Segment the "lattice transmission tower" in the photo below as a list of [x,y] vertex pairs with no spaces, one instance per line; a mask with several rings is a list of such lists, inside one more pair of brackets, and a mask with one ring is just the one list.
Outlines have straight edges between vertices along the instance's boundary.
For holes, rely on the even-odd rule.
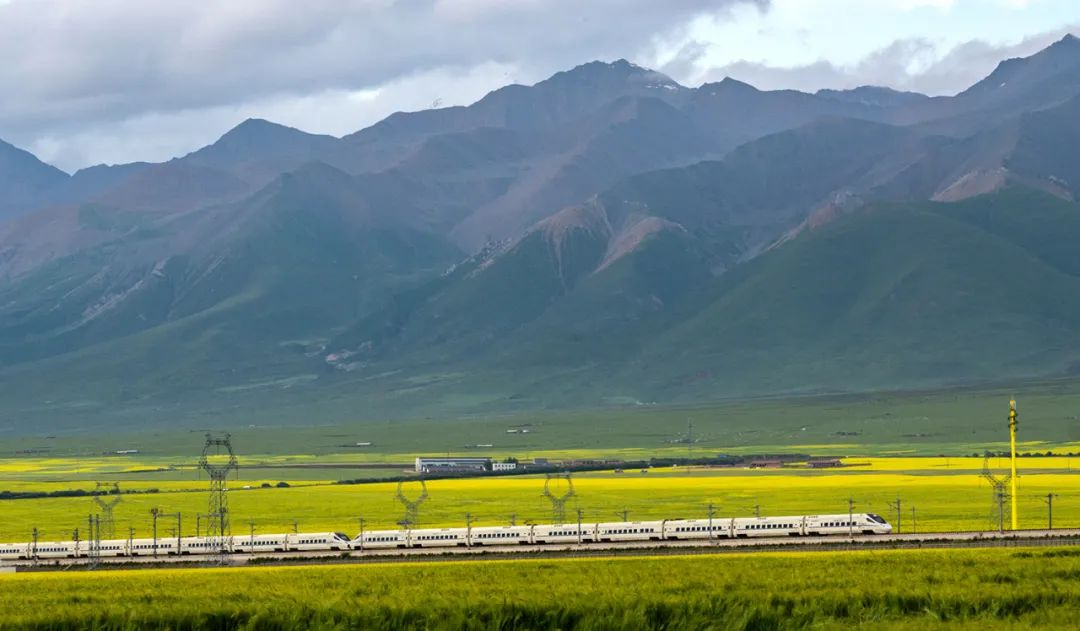
[[97,482],[93,494],[93,500],[99,511],[98,533],[104,539],[115,539],[114,514],[114,507],[121,502],[122,498],[120,494],[119,483],[109,483]]
[[199,461],[200,469],[206,472],[210,480],[209,510],[207,516],[206,536],[209,540],[210,548],[220,553],[226,551],[231,534],[228,505],[227,482],[229,474],[238,470],[238,463],[232,447],[230,434],[216,435],[207,432],[202,454]]
[[[542,495],[548,499],[552,506],[552,524],[561,524],[565,523],[565,510],[567,502],[575,496],[575,492],[572,479],[572,472],[567,471],[563,473],[550,473],[546,474],[544,487]],[[561,481],[565,481],[566,487],[561,493],[552,489],[553,481],[557,484]]]
[[1010,495],[1006,488],[1012,479],[1012,474],[1007,474],[1002,477],[998,477],[991,471],[990,464],[990,454],[985,454],[981,476],[990,484],[993,490],[993,501],[992,516],[995,512],[999,531],[1004,533],[1005,515],[1005,501]]
[[428,497],[428,493],[424,479],[419,479],[420,489],[420,494],[414,499],[409,499],[404,492],[404,479],[398,482],[395,498],[405,507],[405,514],[398,524],[404,528],[412,528],[419,524],[419,507]]

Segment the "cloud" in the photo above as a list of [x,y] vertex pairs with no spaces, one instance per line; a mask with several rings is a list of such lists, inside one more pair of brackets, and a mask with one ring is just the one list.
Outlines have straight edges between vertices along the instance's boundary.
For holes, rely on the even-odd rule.
[[823,88],[845,89],[865,85],[877,85],[934,95],[956,94],[988,75],[1003,59],[1029,56],[1048,46],[1068,33],[1080,33],[1080,24],[1075,24],[1028,37],[1015,44],[997,45],[977,40],[968,41],[946,50],[928,39],[901,39],[868,55],[855,64],[844,66],[822,61],[794,67],[777,67],[755,62],[739,61],[719,67],[697,71],[701,81],[714,81],[730,76],[764,89],[782,89],[787,88],[811,91]]
[[[196,123],[213,121],[221,112],[246,111],[267,103],[285,111],[319,95],[336,98],[339,106],[315,106],[353,124],[363,117],[351,115],[346,106],[358,91],[425,90],[419,77],[470,78],[459,90],[452,80],[443,83],[445,104],[474,96],[478,75],[492,79],[488,89],[501,85],[507,69],[531,80],[587,60],[637,56],[702,15],[723,19],[734,5],[768,6],[768,0],[450,0],[236,0],[225,2],[191,2],[187,0],[14,0],[0,5],[0,114],[0,136],[48,150],[67,167],[95,160],[93,147],[67,139],[81,137],[107,143],[109,134],[145,128],[151,122],[166,124],[163,132],[135,158],[158,158],[163,151],[175,151],[185,128],[196,135],[206,135]],[[408,96],[390,100],[411,102]]]

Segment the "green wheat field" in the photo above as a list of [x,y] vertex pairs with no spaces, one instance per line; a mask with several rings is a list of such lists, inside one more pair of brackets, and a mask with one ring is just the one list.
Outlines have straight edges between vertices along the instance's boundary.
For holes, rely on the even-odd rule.
[[1074,628],[1080,608],[1080,549],[997,549],[993,550],[777,553],[696,557],[506,561],[465,561],[368,565],[192,570],[165,570],[19,574],[0,578],[0,629],[288,629],[301,627],[319,629],[757,629],[847,628],[852,629],[967,629]]

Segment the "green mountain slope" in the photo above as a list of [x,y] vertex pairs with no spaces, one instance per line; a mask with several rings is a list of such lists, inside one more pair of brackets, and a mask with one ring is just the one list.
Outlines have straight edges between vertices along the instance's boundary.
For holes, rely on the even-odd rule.
[[[613,214],[595,215],[599,204],[560,215],[563,231],[555,239],[547,222],[508,251],[466,265],[331,342],[331,346],[357,350],[364,387],[398,392],[399,379],[427,384],[409,389],[413,402],[437,406],[465,399],[496,409],[521,405],[594,405],[618,400],[681,401],[782,393],[856,391],[1066,374],[1080,369],[1080,256],[1073,245],[1080,236],[1080,206],[1038,191],[1014,188],[956,203],[922,202],[871,206],[806,230],[750,261],[718,274],[714,243],[673,224],[639,234],[634,246],[611,260]],[[447,384],[438,375],[455,375]]]
[[246,203],[213,212],[195,213],[181,224],[147,225],[127,236],[87,250],[0,287],[0,373],[6,381],[27,385],[4,400],[21,407],[52,400],[77,401],[98,410],[122,400],[130,405],[146,398],[171,401],[265,381],[276,382],[328,370],[317,352],[326,336],[359,317],[402,287],[441,271],[460,255],[446,240],[412,228],[394,218],[400,208],[379,206],[360,194],[363,182],[325,166],[313,165],[283,178]]
[[[717,296],[707,308],[645,346],[636,370],[627,371],[621,378],[649,380],[657,391],[738,394],[790,391],[855,390],[1069,372],[1078,367],[1080,334],[1080,279],[1073,244],[1080,235],[1080,207],[1040,193],[1015,189],[954,204],[926,203],[872,208],[804,235],[726,276],[714,290]],[[684,369],[665,373],[666,380],[652,377],[646,366],[680,366]],[[707,375],[689,385],[694,376]]]

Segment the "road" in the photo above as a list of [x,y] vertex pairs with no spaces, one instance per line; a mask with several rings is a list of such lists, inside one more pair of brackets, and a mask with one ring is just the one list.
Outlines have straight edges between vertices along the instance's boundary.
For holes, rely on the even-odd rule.
[[[372,562],[454,560],[470,557],[503,559],[598,556],[639,556],[673,554],[712,554],[794,550],[807,551],[870,550],[917,548],[952,548],[1080,545],[1080,529],[1038,530],[934,533],[776,538],[699,540],[691,541],[655,541],[474,547],[355,550],[346,552],[312,551],[228,554],[223,564],[236,566],[254,563],[261,565],[338,562]],[[203,556],[160,556],[156,557],[107,557],[100,560],[101,567],[143,567],[178,564],[205,566],[213,559]],[[57,559],[6,561],[0,563],[0,569],[20,571],[75,568],[89,564],[89,559]]]

